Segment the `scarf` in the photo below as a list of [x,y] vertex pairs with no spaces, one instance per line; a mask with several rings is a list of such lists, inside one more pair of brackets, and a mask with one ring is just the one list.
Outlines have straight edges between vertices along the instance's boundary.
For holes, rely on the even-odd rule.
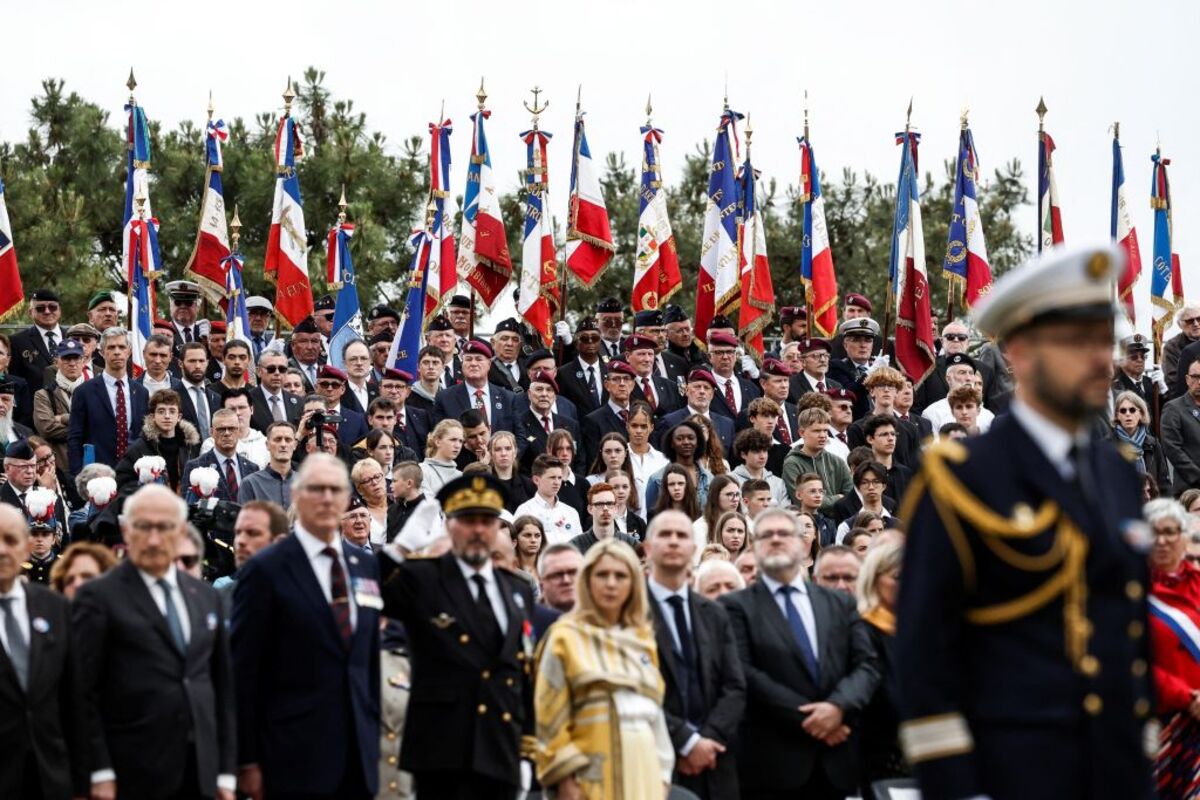
[[1145,425],[1139,425],[1133,434],[1129,434],[1120,426],[1115,426],[1115,431],[1118,442],[1124,443],[1133,450],[1137,458],[1142,458],[1144,445],[1147,435],[1147,429]]
[[893,612],[882,606],[877,606],[861,615],[862,619],[866,621],[883,632],[894,637],[896,630],[896,618]]
[[68,379],[60,372],[56,372],[55,378],[57,386],[63,390],[68,396],[72,395],[74,389],[78,387],[83,381],[82,375],[73,381]]

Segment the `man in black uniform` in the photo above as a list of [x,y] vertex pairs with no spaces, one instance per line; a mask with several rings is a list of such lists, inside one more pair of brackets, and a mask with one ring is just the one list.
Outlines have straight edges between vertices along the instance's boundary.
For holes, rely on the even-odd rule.
[[411,554],[425,545],[427,533],[410,526],[379,557],[382,578],[385,615],[404,622],[412,661],[412,685],[400,755],[400,767],[413,773],[418,796],[446,800],[513,800],[519,788],[521,749],[531,752],[532,717],[530,669],[534,643],[531,633],[533,598],[529,584],[508,570],[494,567],[490,559],[505,501],[505,487],[490,474],[472,474],[448,482],[438,493],[452,550],[436,559],[414,559]]
[[166,284],[170,305],[171,332],[173,337],[173,357],[177,362],[181,359],[183,346],[187,343],[206,340],[209,332],[208,320],[197,320],[200,301],[200,288],[195,282],[184,280],[177,280]]
[[1145,421],[1153,435],[1158,436],[1157,420],[1159,407],[1167,400],[1167,388],[1160,368],[1147,369],[1147,363],[1150,346],[1148,337],[1141,334],[1132,334],[1121,341],[1122,361],[1115,374],[1112,386],[1113,397],[1124,391],[1134,392],[1146,403],[1150,413],[1150,419]]
[[689,365],[689,370],[698,367],[706,367],[708,359],[695,337],[693,324],[683,309],[679,305],[669,304],[663,309],[663,320],[667,335],[668,343],[667,350],[685,359]]
[[976,797],[1040,799],[1136,800],[1152,796],[1149,754],[1158,744],[1150,696],[1146,627],[1147,537],[1140,522],[1140,483],[1133,467],[1091,429],[1091,420],[1107,408],[1113,339],[1112,282],[1123,269],[1124,254],[1114,246],[1070,251],[1056,250],[1002,277],[977,309],[977,326],[983,334],[1004,341],[1017,388],[1010,413],[998,418],[986,434],[960,441],[943,441],[928,450],[900,513],[910,531],[899,604],[896,665],[902,720],[900,738],[927,800]]
[[61,308],[58,295],[52,289],[36,289],[31,295],[30,312],[34,324],[11,336],[10,363],[9,370],[12,375],[23,379],[36,390],[44,385],[44,371],[52,364],[57,345],[64,340],[63,330],[60,324]]

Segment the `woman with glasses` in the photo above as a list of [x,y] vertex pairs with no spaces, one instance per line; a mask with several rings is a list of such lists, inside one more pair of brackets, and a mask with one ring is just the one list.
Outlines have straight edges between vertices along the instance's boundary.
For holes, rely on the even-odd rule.
[[[1200,570],[1185,558],[1187,547],[1187,516],[1181,504],[1171,499],[1158,499],[1146,504],[1142,514],[1154,537],[1149,557],[1151,577],[1149,604],[1151,661],[1158,705],[1157,711],[1162,722],[1161,745],[1155,767],[1158,796],[1167,800],[1198,797],[1193,778],[1200,773],[1200,660],[1197,656],[1200,642]],[[1144,669],[1146,665],[1135,662],[1134,669]]]
[[693,523],[693,534],[696,545],[697,560],[700,552],[710,540],[710,531],[715,531],[720,517],[728,512],[738,511],[741,507],[741,491],[739,482],[730,475],[719,475],[714,478],[703,506],[702,516]]
[[365,458],[354,465],[351,471],[351,481],[365,508],[369,511],[371,519],[369,539],[372,545],[383,545],[387,538],[387,522],[388,504],[386,478],[382,467],[372,458]]
[[1130,457],[1139,471],[1152,477],[1159,488],[1164,489],[1170,486],[1167,459],[1158,440],[1150,432],[1150,416],[1147,404],[1139,395],[1131,391],[1120,391],[1114,402],[1113,430],[1110,438]]
[[617,503],[614,515],[614,523],[618,531],[627,534],[640,543],[645,539],[646,523],[642,515],[643,509],[637,506],[638,499],[633,489],[633,479],[624,469],[610,469],[603,475],[603,481],[612,486]]

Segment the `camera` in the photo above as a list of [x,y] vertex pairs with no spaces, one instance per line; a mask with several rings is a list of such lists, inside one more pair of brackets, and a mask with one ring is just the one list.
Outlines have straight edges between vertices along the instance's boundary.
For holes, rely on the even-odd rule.
[[208,498],[189,506],[188,521],[200,531],[205,541],[204,565],[203,572],[204,579],[211,582],[217,578],[233,573],[236,567],[233,544],[236,519],[241,509],[240,504],[215,498]]

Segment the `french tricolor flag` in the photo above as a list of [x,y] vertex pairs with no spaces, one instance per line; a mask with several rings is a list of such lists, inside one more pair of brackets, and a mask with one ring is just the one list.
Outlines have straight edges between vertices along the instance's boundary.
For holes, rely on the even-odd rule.
[[1135,322],[1135,306],[1133,290],[1141,271],[1140,253],[1136,230],[1132,222],[1125,190],[1125,179],[1119,137],[1114,134],[1113,145],[1113,165],[1110,233],[1113,239],[1126,252],[1126,265],[1123,272],[1118,278],[1118,297],[1131,324]]
[[730,110],[727,104],[719,121],[712,157],[707,194],[707,205],[701,247],[699,280],[696,303],[695,334],[698,341],[705,342],[710,322],[715,315],[725,313],[735,307],[740,299],[737,207],[739,194],[734,163],[737,153],[734,140],[736,121],[743,118],[742,114]]
[[824,203],[814,149],[807,133],[799,139],[801,158],[800,182],[802,187],[800,201],[803,208],[803,232],[801,244],[801,278],[806,287],[806,295],[811,309],[809,317],[813,330],[818,336],[831,337],[835,334],[838,323],[838,291],[829,235],[824,212]]
[[1053,170],[1052,154],[1055,149],[1055,143],[1047,132],[1039,131],[1039,194],[1038,198],[1039,220],[1039,228],[1038,249],[1039,253],[1048,248],[1064,242],[1064,237],[1060,203]]
[[0,179],[0,320],[4,319],[20,308],[24,301],[24,297],[18,265],[17,256],[13,242],[12,231],[7,209],[3,181]]
[[435,315],[453,294],[458,278],[456,270],[455,241],[449,222],[454,218],[453,200],[447,190],[451,160],[449,146],[449,138],[452,131],[451,121],[447,119],[443,122],[430,124],[431,142],[430,172],[431,178],[431,197],[433,205],[433,217],[430,233],[433,240],[427,266],[428,278],[426,285],[425,320]]
[[274,151],[277,175],[270,231],[264,261],[266,278],[276,284],[277,292],[275,307],[276,313],[293,326],[312,314],[314,307],[310,280],[307,270],[307,237],[299,182],[296,170],[296,159],[304,154],[299,126],[288,112],[279,123]]
[[230,252],[222,179],[223,159],[221,147],[229,136],[224,120],[210,121],[207,124],[206,147],[206,170],[205,191],[201,201],[200,224],[192,253],[186,268],[186,273],[193,277],[212,299],[227,297],[226,277],[223,265]]
[[547,145],[551,135],[535,128],[520,135],[527,145],[526,196],[526,212],[523,232],[522,265],[517,310],[540,336],[547,347],[552,343],[551,320],[559,305],[557,258],[553,238],[553,229],[549,213],[549,187],[547,161]]
[[153,331],[156,301],[153,283],[160,270],[161,260],[157,238],[158,220],[153,217],[149,195],[149,173],[151,158],[151,144],[147,118],[143,109],[131,99],[128,105],[126,185],[123,213],[123,260],[128,286],[131,359],[133,375],[140,376],[145,367],[143,352],[145,343]]
[[900,367],[918,387],[932,370],[934,363],[932,321],[928,279],[926,271],[917,169],[917,151],[920,135],[907,130],[896,135],[896,142],[902,145],[902,160],[896,195],[896,207],[890,269],[898,303],[894,350]]
[[991,288],[992,280],[977,193],[978,163],[971,132],[964,121],[960,134],[960,147],[957,163],[954,199],[944,271],[951,282],[950,291],[955,292],[960,286],[967,307],[971,308]]
[[468,167],[458,255],[458,272],[477,293],[487,308],[491,308],[511,279],[513,269],[483,122],[491,115],[482,107],[471,117],[473,124],[472,149]]
[[665,194],[662,185],[658,145],[661,141],[662,131],[648,124],[640,129],[643,136],[643,158],[636,257],[632,296],[633,311],[659,309],[682,285],[676,245],[668,213]]
[[747,127],[747,157],[742,169],[740,191],[743,205],[739,245],[740,283],[739,336],[762,357],[764,350],[762,331],[770,324],[775,301],[762,216],[757,203],[756,190],[757,175],[750,160],[750,131]]
[[606,268],[615,250],[607,210],[586,137],[583,114],[578,112],[575,122],[574,154],[570,185],[569,208],[569,224],[566,237],[566,265],[586,286],[591,286]]

